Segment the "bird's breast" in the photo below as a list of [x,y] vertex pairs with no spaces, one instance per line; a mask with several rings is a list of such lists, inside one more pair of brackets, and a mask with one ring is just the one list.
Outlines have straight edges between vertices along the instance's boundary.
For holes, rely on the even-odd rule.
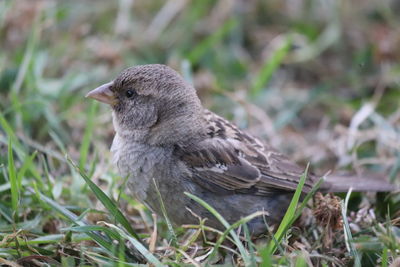
[[128,179],[128,186],[136,198],[147,203],[149,198],[154,198],[153,195],[154,182],[160,182],[163,178],[169,176],[168,172],[171,160],[172,150],[161,147],[157,147],[135,142],[130,142],[122,138],[117,134],[114,139],[111,149],[113,156],[113,163],[117,167],[122,178]]

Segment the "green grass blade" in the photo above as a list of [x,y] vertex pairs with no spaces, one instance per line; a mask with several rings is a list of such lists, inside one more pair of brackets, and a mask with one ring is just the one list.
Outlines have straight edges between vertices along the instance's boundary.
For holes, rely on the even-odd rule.
[[12,224],[13,222],[13,221],[12,217],[11,212],[8,207],[4,206],[1,202],[0,204],[0,215],[3,216],[4,219],[8,221],[8,222]]
[[[87,224],[80,220],[79,220],[78,216],[73,213],[67,209],[46,196],[40,193],[39,192],[39,196],[42,201],[46,203],[71,221],[80,226],[84,226]],[[87,235],[98,244],[102,247],[105,248],[112,256],[113,247],[112,242],[109,238],[105,238],[105,237],[96,232],[86,232]],[[30,189],[31,192],[35,194],[35,191],[32,189]]]
[[16,170],[14,163],[13,151],[11,138],[9,138],[8,145],[8,169],[11,193],[11,200],[12,208],[14,215],[14,220],[16,221],[18,217],[18,212],[19,192],[18,182]]
[[[1,127],[10,139],[12,140],[14,149],[18,156],[21,160],[24,158],[25,154],[24,150],[22,146],[19,142],[12,128],[2,113],[0,111],[0,125]],[[4,140],[6,144],[7,141],[8,140]]]
[[[226,229],[230,228],[230,224],[224,219],[220,213],[219,213],[211,206],[209,204],[198,197],[194,195],[187,192],[184,193],[189,197],[194,200],[205,208],[217,218]],[[244,262],[245,266],[251,266],[251,261],[239,237],[232,228],[229,232],[234,240],[236,245],[238,248],[240,252]]]
[[[245,238],[249,254],[251,265],[252,266],[257,266],[256,254],[255,253],[256,249],[255,245],[252,241],[251,238],[251,234],[248,225],[245,223],[242,224],[244,234],[244,238]],[[262,215],[261,213],[260,215]]]
[[130,242],[131,242],[134,247],[148,260],[148,262],[152,264],[157,267],[162,267],[166,266],[162,264],[146,247],[136,239],[129,235],[127,235],[124,231],[113,225],[109,224],[107,225],[115,229],[119,234]]
[[158,186],[154,178],[153,181],[153,182],[155,186],[159,199],[162,212],[165,220],[167,224],[168,229],[172,237],[172,245],[175,247],[177,247],[177,237],[167,213],[161,194],[158,188]]
[[190,53],[186,56],[192,65],[197,63],[203,55],[230,32],[237,24],[237,20],[233,19],[228,19],[222,26],[192,49]]
[[381,258],[382,265],[380,266],[384,267],[388,267],[388,248],[385,247],[382,252],[382,260]]
[[17,177],[18,185],[19,188],[22,188],[22,180],[27,170],[32,168],[32,165],[33,161],[37,154],[36,150],[31,156],[27,157],[26,158],[22,166],[18,171]]
[[260,265],[262,267],[270,267],[274,266],[272,264],[272,255],[270,254],[266,254],[264,249],[264,251],[260,251],[265,253],[260,253],[261,255],[262,261]]
[[12,128],[7,121],[3,114],[0,111],[0,125],[4,131],[9,137],[13,139],[13,141],[17,139],[14,132]]
[[11,225],[4,224],[0,224],[0,232],[12,232],[16,230],[17,229],[22,231],[28,231],[33,230],[38,228],[43,218],[44,217],[38,214],[33,219],[22,221],[17,223],[9,224]]
[[116,205],[99,187],[90,180],[88,176],[84,173],[82,169],[75,165],[70,158],[67,158],[68,162],[76,169],[92,191],[112,215],[116,220],[119,223],[124,227],[126,231],[141,242],[140,238],[133,228],[129,222]]
[[309,193],[305,196],[302,202],[298,208],[294,217],[293,218],[292,223],[302,214],[302,210],[304,209],[308,202],[311,198],[318,190],[325,180],[325,177],[323,177],[319,179],[317,183],[315,183],[313,187]]
[[97,225],[85,225],[81,226],[76,226],[72,227],[62,228],[61,231],[71,231],[83,233],[99,231],[97,232],[103,232],[107,234],[110,238],[115,240],[119,240],[122,238],[121,237],[118,233],[111,229],[103,226]]
[[244,225],[251,220],[255,218],[264,214],[266,213],[259,211],[261,212],[256,212],[240,219],[240,220],[234,223],[227,228],[219,238],[215,244],[213,248],[213,252],[210,254],[209,259],[213,259],[223,241],[226,239],[228,234],[230,234],[231,231],[235,229],[241,225]]
[[361,267],[361,260],[359,254],[356,249],[353,243],[353,240],[349,224],[347,218],[347,213],[348,201],[349,201],[352,190],[350,189],[347,194],[345,200],[345,202],[341,201],[342,207],[342,215],[343,221],[344,235],[347,249],[348,249],[354,260],[354,266],[357,267]]
[[307,267],[308,265],[303,255],[300,253],[301,254],[297,255],[295,266],[298,267]]
[[[63,234],[49,234],[32,239],[28,240],[24,240],[24,245],[31,245],[29,246],[37,245],[41,245],[56,244],[65,241],[65,235]],[[93,240],[85,233],[82,233],[78,234],[74,234],[71,239],[71,243],[72,242],[78,243],[77,242],[89,241]],[[6,242],[8,243],[3,246],[11,247],[16,246],[16,242]],[[0,248],[2,248],[3,244],[0,244]]]
[[276,49],[273,54],[271,58],[265,62],[257,76],[256,75],[255,81],[251,89],[251,95],[254,96],[260,93],[263,88],[270,80],[272,76],[276,70],[280,65],[289,51],[290,47],[292,43],[290,36],[288,36],[281,45],[281,46]]
[[[274,236],[279,243],[282,239],[287,230],[293,222],[296,214],[296,210],[300,197],[302,193],[302,189],[305,183],[307,177],[309,165],[307,165],[306,169],[302,176],[300,178],[299,183],[294,194],[287,210]],[[266,248],[266,250],[261,254],[266,255],[270,255],[274,254],[277,248],[277,245],[272,239]]]
[[37,191],[31,188],[28,188],[28,189],[32,194],[37,195],[40,199],[42,201],[50,206],[55,210],[60,213],[68,219],[73,222],[77,224],[82,226],[86,224],[80,220],[79,221],[79,217],[67,209],[48,197]]

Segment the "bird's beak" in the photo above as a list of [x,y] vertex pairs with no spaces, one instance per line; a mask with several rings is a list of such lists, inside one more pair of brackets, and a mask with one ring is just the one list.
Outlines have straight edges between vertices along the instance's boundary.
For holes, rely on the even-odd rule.
[[113,82],[109,82],[109,83],[104,84],[89,92],[86,96],[87,97],[92,98],[101,102],[112,105],[115,104],[115,97],[113,92],[111,89]]

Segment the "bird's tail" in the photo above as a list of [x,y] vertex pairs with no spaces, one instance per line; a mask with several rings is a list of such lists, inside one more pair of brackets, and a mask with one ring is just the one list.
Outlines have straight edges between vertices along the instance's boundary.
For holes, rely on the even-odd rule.
[[338,174],[334,173],[327,176],[324,183],[321,187],[321,191],[326,192],[347,192],[351,187],[353,191],[362,192],[387,192],[394,191],[400,188],[394,184],[392,184],[387,181],[386,177],[381,174],[373,173],[367,173],[360,175],[354,175]]

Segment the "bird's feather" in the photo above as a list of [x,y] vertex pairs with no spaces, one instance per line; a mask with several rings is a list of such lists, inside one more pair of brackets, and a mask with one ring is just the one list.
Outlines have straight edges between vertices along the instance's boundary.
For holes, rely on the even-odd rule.
[[[300,176],[304,173],[304,169],[300,167],[275,150],[255,138],[248,135],[226,120],[205,109],[204,118],[207,126],[207,133],[206,138],[195,145],[181,151],[180,159],[192,170],[192,179],[197,183],[208,189],[220,192],[229,193],[248,193],[260,195],[265,195],[277,190],[294,191],[297,187]],[[304,187],[304,191],[307,192],[311,189],[315,181],[315,177],[310,176]]]

